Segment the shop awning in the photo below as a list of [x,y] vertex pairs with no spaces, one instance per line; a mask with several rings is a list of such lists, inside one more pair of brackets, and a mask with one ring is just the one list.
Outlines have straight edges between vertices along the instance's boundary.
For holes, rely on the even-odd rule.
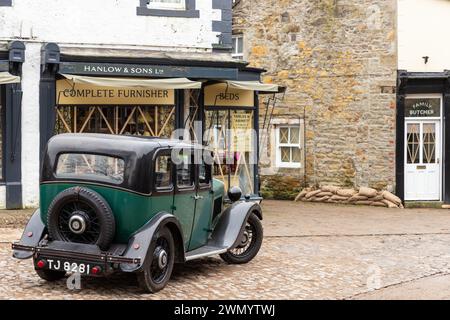
[[279,93],[283,92],[287,89],[286,88],[275,84],[266,84],[256,81],[226,81],[230,88],[238,89],[242,90],[257,91],[262,94],[267,93]]
[[19,76],[15,76],[11,74],[8,72],[0,72],[0,85],[2,84],[19,83],[20,83],[21,80]]
[[192,81],[186,78],[151,79],[145,78],[131,78],[109,77],[95,77],[64,74],[61,75],[77,84],[87,84],[96,86],[100,86],[130,88],[142,88],[165,89],[200,89],[202,85],[202,82]]

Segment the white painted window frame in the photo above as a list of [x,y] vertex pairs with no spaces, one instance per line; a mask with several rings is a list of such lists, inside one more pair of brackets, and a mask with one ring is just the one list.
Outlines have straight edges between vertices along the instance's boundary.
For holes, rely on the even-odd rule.
[[[302,161],[298,162],[281,162],[281,148],[286,147],[293,148],[298,147],[298,149],[302,150],[301,133],[301,124],[289,124],[287,125],[278,125],[276,128],[276,135],[275,139],[276,147],[276,166],[279,168],[293,168],[295,169],[302,168]],[[280,143],[280,129],[289,127],[289,133],[288,140],[290,141],[291,132],[290,128],[299,128],[299,144],[285,143]]]
[[[241,60],[244,60],[244,35],[242,34],[236,34],[232,36],[233,45],[234,43],[235,47],[235,50],[233,50],[232,55],[233,58]],[[242,52],[239,52],[239,47],[238,45],[239,39],[242,39],[243,44],[242,47]]]
[[171,10],[186,10],[186,1],[184,0],[179,0],[179,2],[177,3],[172,3],[160,2],[161,0],[157,1],[159,2],[153,2],[149,1],[148,4],[148,8],[151,9]]

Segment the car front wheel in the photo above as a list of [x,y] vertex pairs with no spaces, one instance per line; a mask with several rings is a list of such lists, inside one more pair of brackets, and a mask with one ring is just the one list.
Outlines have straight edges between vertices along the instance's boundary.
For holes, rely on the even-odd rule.
[[243,235],[242,234],[241,240],[238,246],[220,255],[223,260],[228,263],[233,264],[244,264],[250,262],[258,253],[262,244],[263,236],[263,228],[260,220],[253,212],[247,220]]
[[167,284],[171,276],[173,269],[175,257],[175,246],[173,237],[169,229],[164,227],[156,233],[154,240],[147,253],[147,257],[142,271],[136,275],[137,277],[139,285],[144,291],[151,293],[155,293],[163,289]]

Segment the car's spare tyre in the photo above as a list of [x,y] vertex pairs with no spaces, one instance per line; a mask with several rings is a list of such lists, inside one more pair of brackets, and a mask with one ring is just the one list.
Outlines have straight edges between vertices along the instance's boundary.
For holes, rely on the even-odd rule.
[[47,223],[50,238],[54,240],[97,245],[102,250],[107,250],[112,242],[115,234],[115,220],[111,209],[106,200],[96,192],[87,188],[81,187],[73,187],[63,191],[56,196],[51,203],[48,210]]

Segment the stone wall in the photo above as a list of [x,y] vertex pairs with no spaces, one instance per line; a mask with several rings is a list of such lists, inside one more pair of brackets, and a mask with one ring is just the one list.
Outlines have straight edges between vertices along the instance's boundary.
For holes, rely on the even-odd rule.
[[[253,67],[260,67],[268,70],[262,80],[286,85],[288,89],[284,102],[278,104],[274,114],[274,118],[305,118],[306,170],[306,185],[330,184],[349,187],[364,186],[392,190],[395,183],[395,94],[397,62],[396,31],[396,0],[242,0],[234,9],[234,33],[244,33],[245,57]],[[303,175],[302,169],[294,169],[300,179]],[[270,152],[271,145],[262,145],[263,150]],[[272,156],[263,155],[263,162]]]

